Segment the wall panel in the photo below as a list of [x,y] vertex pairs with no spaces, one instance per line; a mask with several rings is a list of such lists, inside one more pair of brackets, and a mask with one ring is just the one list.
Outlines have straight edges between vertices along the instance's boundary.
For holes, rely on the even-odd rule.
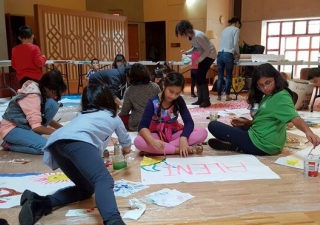
[[[95,57],[103,61],[113,61],[115,55],[119,53],[124,54],[127,59],[128,55],[128,46],[127,23],[127,18],[123,16],[114,16],[107,14],[84,11],[79,11],[40,5],[35,5],[35,15],[39,33],[40,47],[43,53],[48,59],[59,60],[90,60]],[[68,65],[68,73],[70,82],[77,82],[78,79],[76,66]],[[58,68],[65,72],[64,67],[60,65]]]

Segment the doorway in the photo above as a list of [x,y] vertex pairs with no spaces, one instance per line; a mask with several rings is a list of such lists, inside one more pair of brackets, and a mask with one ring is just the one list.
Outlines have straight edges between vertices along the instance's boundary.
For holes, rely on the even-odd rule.
[[146,35],[146,60],[155,62],[162,61],[166,61],[166,32],[165,21],[161,21],[157,22],[147,22],[145,23]]
[[140,56],[139,55],[139,25],[137,24],[128,24],[128,37],[129,57],[129,61],[131,62],[135,62],[139,61]]

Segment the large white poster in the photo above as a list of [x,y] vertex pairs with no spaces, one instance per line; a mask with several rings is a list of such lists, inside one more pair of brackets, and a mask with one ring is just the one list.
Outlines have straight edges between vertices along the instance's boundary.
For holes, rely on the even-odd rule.
[[217,181],[240,180],[267,179],[277,179],[281,178],[267,166],[260,162],[255,156],[249,155],[232,155],[230,156],[212,156],[200,157],[178,158],[169,158],[165,159],[160,157],[145,157],[141,163],[141,181],[145,184],[163,184],[185,182],[196,182]]
[[61,188],[64,188],[70,186],[74,186],[74,183],[70,181],[66,175],[62,173],[24,173],[22,174],[0,174],[0,208],[8,208],[16,206],[20,204],[20,197],[24,190],[28,189],[35,192],[40,195],[45,195],[52,194]]

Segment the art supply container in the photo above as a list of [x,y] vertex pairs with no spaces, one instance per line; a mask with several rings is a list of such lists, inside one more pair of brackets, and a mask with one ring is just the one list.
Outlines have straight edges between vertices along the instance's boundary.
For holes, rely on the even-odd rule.
[[114,155],[116,156],[112,156],[112,161],[113,169],[115,170],[119,170],[127,167],[127,163],[124,156],[122,155]]
[[114,156],[112,157],[112,161],[113,169],[115,170],[119,170],[127,167],[127,163],[125,157],[122,153],[121,147],[119,143],[117,142],[115,142],[114,147]]
[[210,112],[209,117],[210,117],[210,121],[216,121],[218,118],[218,112]]
[[304,171],[305,177],[316,177],[318,176],[319,164],[320,160],[320,156],[318,155],[308,155],[304,157]]
[[121,155],[122,151],[121,153],[121,147],[119,143],[120,142],[115,142],[114,145],[114,155]]

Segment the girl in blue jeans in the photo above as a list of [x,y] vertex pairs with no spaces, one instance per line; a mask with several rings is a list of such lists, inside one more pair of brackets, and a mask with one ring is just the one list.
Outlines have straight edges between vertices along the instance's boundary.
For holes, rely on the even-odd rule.
[[3,116],[0,127],[0,135],[3,139],[2,147],[17,152],[33,154],[43,154],[42,148],[46,145],[47,139],[41,135],[49,135],[57,129],[61,127],[61,125],[53,119],[59,108],[57,101],[61,99],[61,95],[67,88],[67,87],[63,80],[61,72],[58,70],[51,70],[43,75],[40,80],[39,84],[31,80],[26,81],[18,91],[17,95],[12,98]]
[[94,194],[97,207],[101,215],[105,225],[125,225],[118,210],[116,201],[113,190],[114,182],[105,165],[101,156],[109,141],[114,131],[117,135],[124,155],[130,153],[131,140],[122,121],[117,114],[117,106],[107,85],[95,84],[90,84],[84,88],[81,101],[82,109],[81,114],[79,115],[69,123],[52,134],[49,138],[44,150],[44,162],[53,169],[60,168],[75,185],[61,189],[51,195],[45,196],[40,196],[35,193],[28,190],[23,192],[20,203],[22,206],[19,216],[20,225],[30,225],[35,223],[39,217],[51,213],[53,208],[59,207],[89,198]]

